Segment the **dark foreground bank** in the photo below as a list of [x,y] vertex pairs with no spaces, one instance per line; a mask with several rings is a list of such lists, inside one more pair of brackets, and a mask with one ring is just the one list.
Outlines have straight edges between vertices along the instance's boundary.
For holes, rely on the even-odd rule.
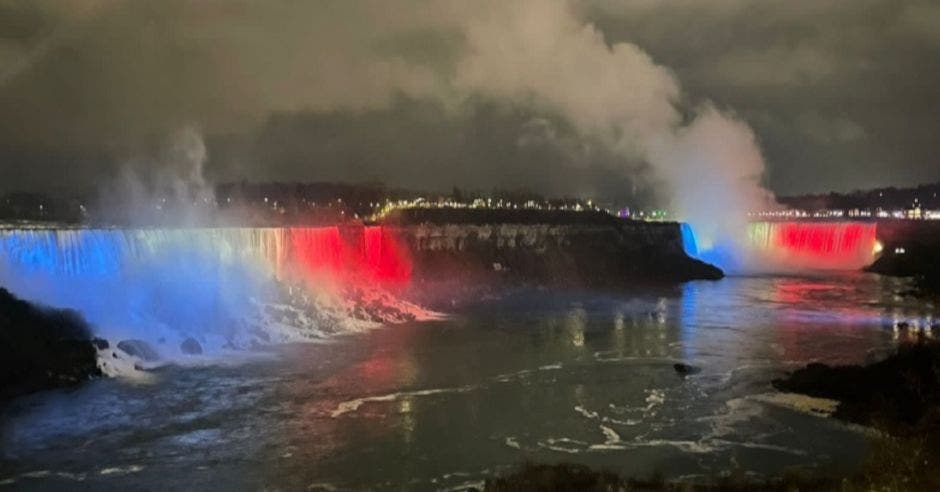
[[940,343],[922,340],[914,343],[902,345],[895,354],[885,360],[864,366],[853,365],[832,367],[824,364],[814,363],[794,372],[786,378],[773,381],[773,385],[779,390],[835,400],[840,402],[833,416],[844,421],[878,428],[896,435],[906,435],[931,430],[938,413],[940,409]]
[[67,310],[40,308],[17,298],[4,289],[0,287],[0,401],[16,396],[41,390],[73,385],[102,374],[97,364],[95,343],[104,343],[93,341],[88,325],[77,313]]
[[548,492],[603,492],[626,491],[699,491],[704,492],[737,491],[817,491],[840,490],[843,481],[827,478],[815,478],[797,473],[791,473],[779,478],[763,480],[754,480],[742,474],[733,474],[716,478],[714,481],[702,483],[684,483],[672,482],[656,477],[644,479],[626,479],[614,473],[602,470],[595,470],[583,465],[564,463],[551,465],[527,463],[514,472],[502,477],[486,481],[483,490],[489,492],[531,491]]

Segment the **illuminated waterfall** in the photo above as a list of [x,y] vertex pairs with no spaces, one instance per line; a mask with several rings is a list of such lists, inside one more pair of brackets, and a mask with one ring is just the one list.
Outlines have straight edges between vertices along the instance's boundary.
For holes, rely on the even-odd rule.
[[99,335],[111,338],[141,338],[156,341],[170,336],[213,335],[229,341],[245,319],[257,318],[257,302],[277,297],[283,283],[301,283],[315,289],[324,286],[402,284],[410,278],[411,264],[406,253],[389,230],[376,226],[366,227],[146,229],[0,230],[0,284],[22,297],[42,304],[78,310],[96,327]]
[[799,269],[844,270],[858,270],[872,263],[875,258],[877,224],[860,222],[813,222],[795,221],[793,222],[757,222],[749,224],[747,235],[747,243],[751,253],[755,254],[759,261],[779,267]]
[[694,232],[689,224],[681,223],[680,228],[684,252],[691,257],[698,257],[699,252]]

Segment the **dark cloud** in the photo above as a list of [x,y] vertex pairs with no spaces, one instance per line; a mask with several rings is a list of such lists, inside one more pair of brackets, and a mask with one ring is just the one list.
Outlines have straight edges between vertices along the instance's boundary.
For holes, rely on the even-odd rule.
[[[684,116],[709,99],[751,124],[768,163],[765,181],[777,192],[788,193],[940,180],[935,106],[940,108],[940,8],[934,2],[909,0],[820,0],[815,2],[722,0],[584,0],[573,4],[580,20],[594,23],[607,46],[628,42],[650,54],[655,66],[627,44],[600,58],[590,31],[571,31],[570,51],[549,46],[544,66],[515,67],[542,48],[525,43],[554,36],[500,37],[499,32],[539,27],[500,20],[522,18],[542,19],[565,34],[568,18],[553,13],[561,5],[551,1],[521,3],[521,13],[500,1],[352,1],[142,0],[0,0],[0,166],[5,176],[0,189],[92,186],[138,155],[157,152],[177,129],[195,123],[207,137],[210,157],[207,171],[213,179],[292,180],[383,180],[392,185],[447,189],[456,184],[469,188],[524,187],[547,193],[634,197],[637,183],[655,187],[658,178],[639,156],[609,143],[619,132],[654,133],[674,120],[673,103]],[[579,61],[568,73],[589,73],[583,78],[556,76],[552,61]],[[501,45],[527,57],[501,57]],[[622,62],[623,71],[598,71],[600,67]],[[611,77],[589,84],[594,73]]]
[[611,42],[627,40],[640,44],[660,62],[675,70],[690,98],[707,98],[735,109],[755,128],[766,156],[769,186],[780,193],[850,189],[889,184],[908,184],[940,180],[940,160],[935,136],[940,120],[934,108],[940,106],[940,5],[933,1],[901,0],[822,0],[813,2],[720,0],[686,1],[682,0],[642,1],[600,1],[583,4],[584,15],[600,25]]
[[273,114],[249,139],[235,135],[209,141],[218,156],[210,164],[210,174],[248,180],[281,180],[383,182],[390,186],[426,190],[448,190],[454,185],[468,190],[525,189],[554,196],[573,194],[600,199],[631,199],[652,203],[629,177],[645,175],[644,166],[607,151],[603,145],[580,137],[560,117],[550,117],[524,106],[514,106],[478,99],[467,101],[456,111],[436,103],[399,97],[386,108],[357,111],[304,111]]

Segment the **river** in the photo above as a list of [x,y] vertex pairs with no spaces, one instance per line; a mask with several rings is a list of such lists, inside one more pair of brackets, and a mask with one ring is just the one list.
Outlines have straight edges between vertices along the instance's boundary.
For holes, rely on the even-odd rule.
[[[638,477],[657,474],[686,481],[732,471],[757,475],[776,474],[789,467],[819,468],[832,473],[852,469],[864,457],[870,437],[864,430],[791,407],[793,402],[776,396],[770,381],[809,362],[862,363],[883,357],[910,333],[894,327],[899,320],[921,326],[935,323],[936,308],[900,294],[910,287],[906,281],[856,273],[813,277],[761,276],[686,283],[680,286],[613,293],[558,293],[530,291],[477,305],[439,320],[389,326],[320,343],[284,345],[248,359],[198,367],[162,367],[147,380],[99,379],[74,389],[45,392],[18,399],[2,410],[0,442],[0,489],[60,490],[64,488],[258,490],[460,489],[525,462],[578,462]],[[701,371],[683,378],[672,367],[681,361]]]

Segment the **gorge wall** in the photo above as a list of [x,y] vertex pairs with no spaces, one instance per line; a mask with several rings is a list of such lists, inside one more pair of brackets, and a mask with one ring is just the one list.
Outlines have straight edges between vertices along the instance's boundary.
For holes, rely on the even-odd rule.
[[436,214],[426,212],[398,218],[394,231],[412,257],[414,290],[439,293],[481,285],[486,286],[520,284],[582,288],[614,288],[650,282],[678,282],[696,279],[717,279],[723,276],[719,269],[689,257],[685,251],[683,234],[679,223],[663,223],[626,221],[607,216],[542,215],[539,221],[526,220],[531,214],[488,220],[484,217],[451,213]]

